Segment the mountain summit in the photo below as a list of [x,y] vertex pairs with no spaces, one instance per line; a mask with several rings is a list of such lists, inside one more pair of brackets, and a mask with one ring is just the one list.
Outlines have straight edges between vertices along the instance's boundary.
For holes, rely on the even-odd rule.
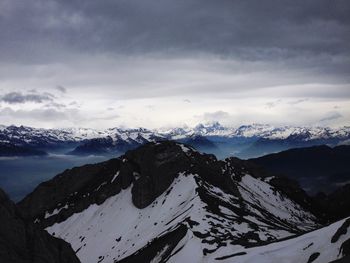
[[[165,141],[158,143],[150,143],[128,152],[119,158],[97,164],[84,166],[65,171],[47,182],[43,183],[18,204],[25,216],[54,236],[59,237],[70,243],[82,262],[210,262],[248,254],[256,247],[299,235],[320,227],[320,220],[309,210],[304,198],[297,198],[304,194],[300,188],[289,188],[289,192],[284,189],[280,178],[260,175],[235,158],[230,158],[223,161],[217,160],[214,155],[203,154],[188,146],[174,142]],[[304,256],[305,260],[310,256],[308,251]]]

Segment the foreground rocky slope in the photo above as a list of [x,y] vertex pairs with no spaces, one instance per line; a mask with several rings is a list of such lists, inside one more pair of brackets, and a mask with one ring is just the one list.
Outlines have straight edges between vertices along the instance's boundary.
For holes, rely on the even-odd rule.
[[8,198],[4,192],[0,188],[0,262],[7,263],[70,263],[79,262],[79,261],[71,247],[71,246],[62,240],[51,236],[45,231],[38,228],[32,223],[25,220],[15,205]]
[[201,154],[191,148],[178,143],[165,141],[160,143],[151,143],[129,152],[120,158],[97,164],[71,169],[38,186],[36,190],[18,204],[27,217],[41,227],[46,228],[51,235],[62,238],[70,243],[82,262],[140,262],[161,261],[188,262],[190,256],[192,262],[213,261],[251,247],[261,246],[272,242],[302,234],[320,226],[318,218],[308,210],[308,201],[303,198],[303,192],[298,186],[287,188],[288,183],[277,177],[271,177],[252,170],[241,161],[234,158],[219,161],[212,155]]

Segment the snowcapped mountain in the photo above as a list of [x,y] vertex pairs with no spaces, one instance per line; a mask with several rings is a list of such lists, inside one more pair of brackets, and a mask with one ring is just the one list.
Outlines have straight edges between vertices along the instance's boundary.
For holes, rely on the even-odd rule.
[[[348,254],[348,244],[344,243],[345,237],[349,238],[349,233],[342,235],[334,242],[322,238],[332,235],[342,222],[304,235],[303,234],[320,227],[321,220],[307,208],[310,206],[304,192],[300,189],[287,187],[291,184],[276,177],[272,177],[257,173],[233,157],[220,162],[214,156],[200,153],[188,146],[174,142],[165,141],[145,145],[128,152],[119,158],[93,165],[89,165],[65,171],[47,182],[41,184],[18,205],[27,218],[46,230],[53,236],[61,238],[71,244],[81,262],[231,262],[232,257],[242,257],[243,262],[254,262],[261,254],[265,262],[276,262],[283,255],[277,252],[281,250],[289,258],[284,262],[299,262],[318,252],[320,259],[335,260]],[[286,238],[293,238],[286,241],[280,241]]]
[[191,129],[189,128],[177,128],[164,131],[165,134],[169,134],[171,137],[176,138],[187,137],[194,134],[204,136],[240,137],[256,137],[268,139],[286,139],[289,137],[293,137],[298,136],[304,140],[324,139],[335,138],[344,139],[350,137],[350,127],[347,126],[335,129],[327,127],[306,127],[284,126],[277,127],[266,124],[261,124],[243,125],[236,128],[223,126],[217,122],[209,124],[200,124]]
[[136,129],[130,129],[112,128],[100,131],[94,129],[80,128],[52,129],[45,129],[20,126],[9,126],[7,127],[3,126],[0,131],[0,142],[5,143],[9,143],[21,147],[30,147],[43,150],[51,150],[57,148],[74,148],[79,147],[74,151],[70,151],[70,153],[108,153],[108,149],[118,148],[118,150],[122,152],[148,142],[164,139],[164,137],[156,132],[142,128]]
[[11,141],[17,140],[23,143],[35,143],[36,139],[46,140],[49,143],[60,141],[80,141],[97,138],[111,137],[116,140],[120,139],[125,140],[131,140],[142,141],[141,137],[147,141],[151,141],[155,138],[161,137],[169,139],[176,139],[188,137],[193,135],[210,136],[235,137],[256,137],[270,139],[285,139],[289,137],[298,136],[306,140],[336,138],[350,138],[350,127],[346,126],[340,128],[334,129],[327,127],[299,127],[287,126],[275,127],[271,125],[261,124],[243,125],[237,128],[225,127],[217,122],[211,124],[199,124],[193,128],[185,127],[166,129],[161,129],[151,130],[143,128],[132,129],[122,128],[111,128],[104,130],[98,130],[86,128],[45,129],[41,128],[35,128],[23,126],[1,126],[1,141],[7,139]]
[[59,142],[78,142],[91,139],[110,137],[115,140],[121,139],[126,141],[131,140],[142,142],[142,138],[148,141],[152,139],[155,136],[159,136],[156,132],[142,128],[136,129],[130,129],[112,128],[100,131],[94,129],[82,128],[51,129],[34,128],[23,126],[9,126],[7,127],[3,126],[1,130],[0,139],[2,141],[6,141],[17,142],[23,144],[31,144],[35,145],[41,143],[53,144]]
[[59,149],[66,149],[65,153],[80,155],[100,154],[104,155],[121,154],[128,150],[133,149],[145,143],[166,140],[174,140],[187,143],[202,151],[216,154],[219,158],[223,158],[234,155],[243,158],[257,157],[266,154],[298,147],[304,147],[323,144],[334,146],[340,144],[347,144],[350,139],[350,127],[345,127],[334,129],[323,127],[296,127],[288,126],[276,127],[269,125],[256,124],[248,125],[244,125],[237,128],[225,127],[216,122],[211,124],[200,124],[192,128],[186,127],[182,127],[170,129],[163,129],[151,130],[143,128],[134,129],[120,128],[112,128],[100,131],[92,129],[82,128],[56,129],[40,129],[22,126],[18,127],[14,126],[2,126],[0,130],[0,143],[8,143],[20,147],[30,147],[36,150],[42,150],[50,152]]

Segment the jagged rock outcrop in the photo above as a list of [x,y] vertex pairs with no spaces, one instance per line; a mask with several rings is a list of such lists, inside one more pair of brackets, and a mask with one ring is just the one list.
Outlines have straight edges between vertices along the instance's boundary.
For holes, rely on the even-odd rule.
[[62,240],[51,236],[44,230],[40,229],[31,222],[26,221],[22,216],[15,204],[10,201],[5,193],[0,188],[0,261],[4,263],[71,263],[80,262],[69,244]]

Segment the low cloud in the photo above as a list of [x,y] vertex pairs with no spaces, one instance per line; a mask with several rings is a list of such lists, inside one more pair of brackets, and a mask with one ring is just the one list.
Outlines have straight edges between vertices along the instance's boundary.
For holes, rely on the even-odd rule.
[[154,111],[156,107],[154,106],[156,105],[146,105],[145,107],[149,109],[150,111]]
[[44,107],[49,108],[53,108],[60,109],[68,107],[64,104],[62,103],[53,102],[49,102],[51,103],[46,103],[48,104],[44,105]]
[[48,120],[59,120],[67,117],[65,113],[51,108],[47,109],[43,109],[23,110],[14,110],[8,107],[5,108],[3,108],[0,112],[2,116],[12,117],[16,119],[38,119],[43,121]]
[[66,93],[67,92],[66,88],[60,85],[56,86],[56,89],[63,93]]
[[296,105],[301,103],[304,102],[308,101],[308,100],[306,97],[305,99],[301,99],[295,100],[289,102],[290,105]]
[[213,122],[220,121],[218,122],[226,121],[232,117],[228,112],[223,111],[219,110],[221,111],[209,112],[207,112],[203,114],[202,119],[207,122]]
[[327,122],[335,120],[343,117],[343,115],[336,111],[332,112],[330,112],[326,114],[327,115],[320,120],[322,122]]
[[41,103],[51,101],[53,101],[54,96],[53,95],[49,93],[37,94],[24,94],[20,92],[10,92],[0,96],[0,101],[10,104],[21,104],[29,102],[37,103]]
[[268,101],[265,105],[265,107],[269,109],[276,107],[281,101],[281,99],[278,100],[269,102]]
[[37,127],[42,127],[47,128],[58,127],[73,126],[73,124],[80,121],[84,118],[77,109],[63,109],[47,108],[45,107],[28,110],[20,109],[13,109],[10,107],[5,107],[0,110],[1,122],[6,125],[17,124],[32,126]]

